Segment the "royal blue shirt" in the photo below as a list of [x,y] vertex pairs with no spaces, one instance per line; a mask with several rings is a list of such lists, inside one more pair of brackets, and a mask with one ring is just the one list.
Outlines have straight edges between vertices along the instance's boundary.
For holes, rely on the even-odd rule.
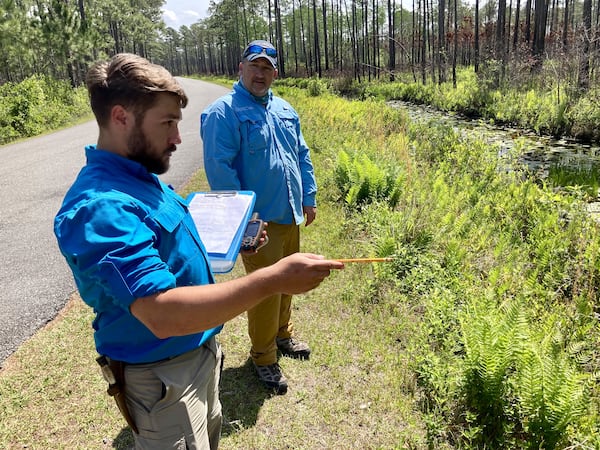
[[96,315],[93,324],[95,341],[98,352],[113,359],[134,363],[149,363],[176,356],[198,347],[221,330],[222,326],[199,333],[178,337],[159,339],[141,322],[130,313],[130,305],[137,299],[180,286],[209,284],[214,282],[207,255],[184,200],[139,163],[89,145],[86,149],[87,163],[64,198],[63,204],[55,218],[54,229],[60,249],[72,271],[82,299],[93,308]]
[[283,224],[300,224],[304,219],[303,206],[316,206],[317,187],[309,149],[302,134],[298,115],[289,103],[269,92],[266,105],[261,104],[240,82],[236,82],[231,93],[220,98],[206,109],[201,116],[201,135],[204,147],[204,167],[212,190],[250,190],[256,193],[255,210],[263,220]]

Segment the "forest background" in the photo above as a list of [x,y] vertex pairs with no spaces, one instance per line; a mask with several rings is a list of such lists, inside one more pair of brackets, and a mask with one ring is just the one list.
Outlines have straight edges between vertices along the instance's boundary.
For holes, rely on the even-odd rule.
[[[46,124],[60,123],[70,112],[70,108],[47,108],[45,121],[36,112],[46,96],[50,100],[65,91],[54,82],[63,79],[73,87],[81,86],[86,69],[92,61],[119,52],[133,52],[163,65],[176,75],[202,74],[236,76],[240,53],[248,40],[266,38],[277,44],[280,77],[313,77],[333,80],[337,93],[364,96],[367,83],[401,82],[395,90],[387,89],[387,97],[432,104],[439,108],[502,123],[507,123],[557,136],[566,135],[587,141],[600,139],[597,72],[600,1],[585,0],[498,0],[467,2],[456,0],[266,0],[226,0],[210,2],[209,16],[179,30],[166,27],[161,18],[162,0],[1,0],[0,13],[0,143],[36,133]],[[13,84],[25,81],[20,88]]]
[[[598,186],[559,186],[529,174],[514,161],[499,160],[496,149],[437,124],[410,124],[402,111],[393,111],[381,100],[402,99],[558,136],[567,135],[590,141],[598,141],[600,117],[597,67],[600,2],[559,1],[495,2],[490,3],[367,1],[213,2],[209,17],[177,30],[165,27],[160,18],[161,1],[1,1],[0,11],[0,143],[37,134],[90,113],[82,80],[92,61],[122,51],[140,54],[180,75],[235,76],[242,48],[250,39],[267,38],[278,45],[281,80],[275,86],[300,112],[322,182],[321,214],[335,219],[335,229],[314,227],[305,241],[309,247],[394,257],[394,263],[380,268],[350,269],[324,297],[322,309],[305,307],[320,324],[339,319],[324,337],[318,328],[311,330],[328,358],[324,366],[312,367],[349,395],[343,399],[311,382],[310,369],[293,368],[306,390],[291,400],[315,413],[292,422],[289,433],[275,434],[270,424],[291,410],[285,400],[264,405],[265,423],[244,422],[224,438],[231,448],[284,446],[292,440],[298,448],[319,448],[319,443],[365,448],[600,448],[599,339],[600,236],[598,226],[584,206],[597,198]],[[34,351],[29,362],[24,348],[27,371],[3,383],[0,436],[15,444],[21,435],[54,448],[73,448],[72,439],[91,440],[97,435],[95,416],[106,414],[106,403],[86,408],[79,434],[59,433],[41,437],[40,420],[56,431],[58,416],[30,407],[38,384],[26,375],[44,372]],[[240,392],[237,378],[224,400],[230,414],[256,415]],[[56,383],[81,369],[65,360],[62,373],[42,379],[45,397]],[[78,335],[86,336],[89,318],[80,313],[68,326],[82,328]],[[86,372],[72,393],[84,392],[92,375]],[[229,348],[240,348],[243,332],[230,338]],[[351,342],[356,351],[345,354],[339,343]],[[74,401],[56,398],[49,410]],[[348,402],[365,397],[356,412]],[[361,435],[361,426],[378,433]],[[84,405],[89,399],[83,394],[76,404]],[[315,433],[312,424],[324,427],[323,433]],[[23,410],[35,419],[22,420]],[[65,411],[65,420],[78,420]]]

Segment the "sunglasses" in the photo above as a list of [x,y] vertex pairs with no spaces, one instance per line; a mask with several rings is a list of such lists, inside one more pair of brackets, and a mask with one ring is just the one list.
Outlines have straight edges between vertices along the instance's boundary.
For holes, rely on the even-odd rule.
[[248,55],[253,54],[261,54],[263,53],[270,57],[277,57],[277,50],[273,48],[266,48],[259,45],[251,45],[244,51],[243,58],[246,58]]

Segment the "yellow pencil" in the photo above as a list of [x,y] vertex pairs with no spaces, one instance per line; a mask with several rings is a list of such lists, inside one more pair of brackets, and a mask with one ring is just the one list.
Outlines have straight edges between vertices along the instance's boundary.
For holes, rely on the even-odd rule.
[[355,263],[353,262],[360,263],[383,262],[390,262],[394,260],[394,258],[390,257],[384,257],[380,258],[353,258],[339,259],[335,259],[335,261],[346,263]]

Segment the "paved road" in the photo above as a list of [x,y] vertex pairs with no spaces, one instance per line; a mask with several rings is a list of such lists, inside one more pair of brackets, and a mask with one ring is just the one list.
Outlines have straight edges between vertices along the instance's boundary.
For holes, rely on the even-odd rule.
[[[54,318],[75,290],[75,285],[70,272],[56,244],[52,228],[54,215],[59,208],[64,195],[85,162],[83,147],[96,142],[98,132],[95,120],[68,129],[15,144],[0,147],[0,185],[3,201],[0,217],[0,324],[0,364],[41,327]],[[229,90],[216,85],[189,79],[179,79],[190,99],[188,106],[183,110],[183,119],[180,125],[182,143],[172,157],[170,170],[160,178],[177,189],[183,186],[195,171],[202,167],[201,142],[199,135],[199,116],[204,107]]]

